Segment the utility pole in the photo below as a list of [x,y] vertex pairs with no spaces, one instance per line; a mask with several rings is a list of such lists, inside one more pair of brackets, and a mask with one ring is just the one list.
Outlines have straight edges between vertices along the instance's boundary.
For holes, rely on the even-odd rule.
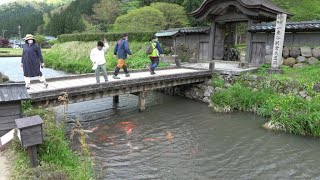
[[22,26],[18,25],[18,31],[19,35],[20,47],[21,49],[21,27]]
[[7,30],[2,29],[2,37],[5,38],[5,35],[4,34]]

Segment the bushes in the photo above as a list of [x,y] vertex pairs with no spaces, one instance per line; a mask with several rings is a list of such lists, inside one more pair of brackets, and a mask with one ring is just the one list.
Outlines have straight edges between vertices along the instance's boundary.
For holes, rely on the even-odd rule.
[[74,34],[63,34],[58,36],[58,40],[61,42],[79,41],[86,41],[84,42],[93,41],[102,40],[103,38],[106,34],[104,33],[76,33]]
[[[117,41],[122,38],[122,33],[78,33],[76,34],[65,34],[58,36],[59,41],[62,42],[81,41],[87,42],[92,41],[96,41],[101,40],[105,37],[110,41]],[[154,32],[128,32],[129,37],[129,41],[145,42],[150,41],[151,37],[156,33]]]
[[[252,112],[265,117],[271,117],[271,123],[279,125],[286,131],[294,134],[307,135],[318,137],[320,136],[320,95],[314,95],[312,99],[310,98],[305,99],[299,96],[288,93],[286,94],[275,91],[273,87],[269,86],[257,86],[253,89],[247,82],[243,82],[243,79],[240,78],[238,82],[228,89],[219,89],[212,97],[212,103],[213,109],[217,112],[228,112],[237,111]],[[220,80],[217,76],[211,81],[216,85],[221,85]]]
[[[137,42],[148,42],[150,41],[152,36],[157,33],[152,31],[150,32],[127,32],[129,36],[129,41],[132,42],[136,41]],[[117,41],[121,38],[122,34],[123,33],[107,33],[107,37],[109,41]]]
[[[89,73],[93,72],[92,69],[92,64],[89,58],[90,51],[96,46],[96,42],[81,42],[73,41],[75,42],[70,42],[55,44],[50,51],[49,51],[44,55],[45,63],[48,67],[73,73]],[[139,42],[130,42],[130,48],[133,54],[131,57],[127,59],[127,64],[130,69],[139,69],[144,68],[150,61],[148,57],[145,53],[145,48],[148,43],[144,42],[145,43]],[[106,55],[107,64],[106,62],[107,70],[114,70],[115,67],[118,60],[113,58],[113,47],[115,46],[115,42],[109,42],[110,48]],[[160,66],[165,66],[167,65],[161,62]]]

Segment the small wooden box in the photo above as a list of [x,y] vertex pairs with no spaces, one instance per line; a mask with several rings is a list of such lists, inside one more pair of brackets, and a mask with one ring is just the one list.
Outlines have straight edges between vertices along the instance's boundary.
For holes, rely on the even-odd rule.
[[34,117],[29,117],[15,120],[18,130],[18,136],[23,147],[28,147],[40,144],[44,143],[43,142],[43,132],[42,127],[43,121],[40,116],[32,116]]

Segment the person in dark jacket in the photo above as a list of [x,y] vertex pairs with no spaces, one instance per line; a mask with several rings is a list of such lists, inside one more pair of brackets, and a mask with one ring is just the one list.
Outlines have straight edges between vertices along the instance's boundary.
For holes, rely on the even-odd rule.
[[155,75],[154,69],[155,70],[159,64],[160,55],[164,54],[163,53],[163,51],[158,40],[157,36],[155,35],[154,34],[151,40],[151,43],[153,51],[152,52],[149,56],[150,60],[151,60],[151,64],[150,64],[149,68],[151,75]]
[[118,56],[119,59],[116,67],[115,70],[113,77],[115,79],[120,79],[118,76],[120,70],[122,67],[126,75],[126,77],[129,77],[130,75],[127,69],[126,61],[127,57],[127,55],[132,55],[132,54],[129,47],[128,40],[128,36],[127,34],[123,34],[122,37],[117,43],[114,49],[114,58],[116,58]]
[[21,62],[21,66],[23,69],[24,75],[24,79],[26,84],[26,88],[30,90],[30,82],[32,77],[37,77],[40,81],[44,83],[44,87],[47,88],[48,86],[47,82],[46,82],[45,78],[40,70],[40,66],[42,68],[44,67],[44,63],[40,47],[36,44],[34,37],[31,34],[27,34],[25,40],[26,43],[23,49],[22,57]]

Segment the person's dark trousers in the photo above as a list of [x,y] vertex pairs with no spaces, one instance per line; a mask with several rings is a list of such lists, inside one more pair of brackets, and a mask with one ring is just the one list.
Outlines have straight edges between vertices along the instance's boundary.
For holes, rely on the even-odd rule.
[[[119,68],[118,65],[115,69],[114,75],[117,76],[118,75],[121,68]],[[123,71],[124,69],[125,74],[129,74],[127,67],[128,66],[123,66]]]
[[123,65],[123,69],[125,73],[125,74],[129,74],[126,64],[124,67]]
[[115,69],[114,75],[117,76],[119,74],[120,68],[117,66]]
[[154,74],[154,70],[158,67],[159,63],[159,57],[150,57],[151,62],[150,67],[151,70]]

